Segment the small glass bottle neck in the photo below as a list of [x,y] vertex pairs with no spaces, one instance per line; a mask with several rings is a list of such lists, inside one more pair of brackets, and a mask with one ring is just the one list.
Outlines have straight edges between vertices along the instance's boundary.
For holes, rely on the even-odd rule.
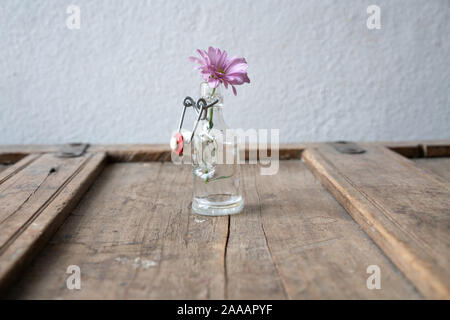
[[222,86],[221,84],[215,88],[211,88],[207,82],[202,82],[200,86],[200,96],[205,99],[207,103],[211,103],[218,99],[219,101],[218,105],[222,105],[223,101],[222,90]]
[[216,104],[208,109],[205,119],[208,123],[210,128],[217,128],[215,129],[223,130],[227,128],[227,126],[224,120],[223,111],[223,97],[221,93],[221,84],[216,88],[211,88],[207,82],[203,82],[200,86],[200,90],[201,98],[205,99],[208,104],[214,103],[216,100],[220,100]]

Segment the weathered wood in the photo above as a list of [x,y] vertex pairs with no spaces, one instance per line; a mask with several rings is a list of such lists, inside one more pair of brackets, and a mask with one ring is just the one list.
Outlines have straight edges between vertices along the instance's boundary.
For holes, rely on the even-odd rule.
[[[159,161],[163,162],[171,160],[171,152],[168,145],[164,144],[156,144],[152,145],[93,145],[88,149],[92,152],[107,152],[108,156],[112,162],[136,162]],[[315,146],[313,142],[308,144],[280,144],[279,155],[280,160],[291,159],[300,159],[301,153],[306,146]],[[250,151],[248,147],[243,153],[248,160]],[[268,153],[269,157],[271,153],[269,149]],[[256,151],[257,157],[259,153]]]
[[383,146],[395,152],[400,154],[405,157],[410,158],[435,157],[439,157],[450,156],[450,140],[431,140],[395,142],[372,142],[358,143],[374,146]]
[[426,297],[450,299],[450,239],[449,235],[450,223],[450,184],[420,169],[412,162],[382,147],[366,147],[366,153],[355,155],[341,154],[329,146],[325,146],[305,150],[302,157],[314,173],[368,234]]
[[426,170],[435,174],[442,179],[443,179],[450,182],[450,158],[426,158],[422,159],[414,159],[414,163],[421,168]]
[[[299,161],[280,161],[280,172],[274,176],[259,176],[256,166],[242,165],[246,204],[245,213],[236,216],[213,218],[197,216],[189,208],[191,196],[189,166],[170,165],[170,153],[166,145],[93,145],[88,152],[99,152],[96,165],[93,159],[61,189],[56,188],[72,170],[83,165],[72,159],[57,171],[52,153],[58,150],[60,146],[39,146],[37,154],[28,155],[34,148],[0,150],[0,162],[7,158],[21,161],[0,172],[0,286],[6,287],[21,271],[59,226],[101,169],[106,155],[111,162],[152,162],[111,164],[101,176],[32,265],[7,297],[32,298],[184,298],[188,299],[227,298],[231,299],[330,298],[415,298],[422,297],[359,228],[358,223],[426,297],[448,298],[449,230],[449,182],[443,178],[443,159],[420,159],[415,164],[373,143],[363,143],[366,155],[344,155],[322,144],[280,145],[280,159],[297,159],[302,155],[312,170],[355,219],[357,224]],[[412,157],[445,155],[447,142],[383,143],[400,154]],[[67,290],[66,285],[68,265],[80,265],[82,273],[82,290]],[[382,290],[368,290],[366,267],[377,264],[382,270]],[[440,165],[428,165],[433,174],[418,168],[427,160]],[[10,267],[3,269],[3,256],[13,257]]]
[[142,144],[129,144],[127,145],[92,145],[88,148],[90,152],[106,152],[110,160],[114,162],[136,162],[159,161],[170,161],[170,147],[166,144],[150,144],[146,145]]
[[0,173],[0,185],[8,179],[20,171],[40,156],[39,154],[31,154],[18,161],[15,165],[11,165]]
[[[191,175],[189,167],[157,163],[121,163],[108,166],[81,202],[15,288],[15,294],[25,298],[107,298],[151,298],[219,299],[224,297],[224,251],[228,229],[228,217],[205,218],[190,214],[191,188]],[[65,285],[67,276],[65,272],[69,265],[77,265],[81,268],[82,280],[82,290],[68,290]]]
[[448,143],[436,142],[422,143],[421,146],[423,150],[424,157],[449,157],[450,155],[450,143],[446,142]]
[[389,148],[391,150],[407,158],[413,159],[414,158],[420,158],[424,157],[423,149],[420,145],[410,146],[408,145],[404,146],[401,145],[397,146],[393,146]]
[[[321,185],[300,161],[282,161],[278,174],[271,176],[261,176],[255,166],[242,166],[244,175],[246,208],[242,215],[231,216],[230,230],[227,251],[227,282],[228,297],[235,299],[259,298],[320,299],[358,298],[362,299],[379,298],[391,299],[406,298],[414,299],[420,297],[412,286],[365,234],[358,225]],[[369,290],[366,285],[367,276],[366,270],[369,265],[378,265],[382,271],[382,290]]]
[[230,216],[230,221],[227,245],[225,254],[226,258],[226,293],[225,298],[232,299],[283,299],[287,298],[281,279],[268,247],[261,218],[261,205],[256,185],[255,174],[259,174],[257,170],[259,170],[256,165],[241,165],[242,179],[241,183],[244,185],[244,192],[245,206],[244,210],[241,214]]
[[[124,145],[118,144],[113,145],[89,145],[88,152],[105,152],[108,156],[109,160],[113,162],[134,162],[171,161],[171,153],[168,144],[128,144]],[[9,163],[13,163],[23,158],[27,155],[33,153],[56,153],[62,146],[54,145],[4,145],[0,145],[0,162]],[[280,144],[279,156],[281,160],[290,159],[299,159],[302,152],[306,146],[314,146],[314,143],[309,143],[305,144]],[[245,154],[248,159],[249,151],[247,147]]]
[[29,155],[34,154],[49,153],[56,152],[59,146],[55,145],[0,145],[0,163],[7,164],[12,164],[17,162]]
[[[159,161],[170,161],[170,150],[168,144],[128,144],[124,145],[118,144],[110,145],[90,145],[88,152],[105,152],[110,160],[114,162],[136,162]],[[408,158],[435,157],[450,156],[450,140],[440,140],[436,141],[417,141],[395,142],[365,142],[364,144],[375,146],[375,145],[384,146]],[[56,153],[62,147],[59,145],[0,145],[0,163],[6,163],[8,164],[16,162],[28,155],[34,153]],[[279,144],[279,156],[280,160],[286,160],[299,159],[303,150],[321,145],[318,143],[289,143],[289,144]],[[248,147],[245,153],[248,157],[249,152]]]
[[31,155],[25,158],[1,174],[0,181],[0,197],[2,208],[0,215],[0,290],[5,290],[18,275],[23,267],[27,264],[55,231],[89,186],[99,172],[105,159],[105,154],[89,154],[82,157],[61,159],[50,154],[40,155]]
[[[46,298],[55,299],[92,298],[198,299],[217,298],[239,299],[316,298],[421,298],[410,283],[399,273],[382,253],[303,165],[300,161],[283,162],[276,176],[260,176],[256,166],[243,165],[243,181],[245,188],[246,206],[243,214],[227,217],[207,217],[194,214],[189,207],[191,198],[191,175],[189,166],[177,166],[166,163],[122,163],[109,165],[66,221],[8,296],[12,298]],[[372,264],[378,265],[382,271],[382,290],[368,290],[366,267]],[[78,265],[81,269],[81,290],[68,290],[65,284],[68,276],[65,272],[69,265]]]

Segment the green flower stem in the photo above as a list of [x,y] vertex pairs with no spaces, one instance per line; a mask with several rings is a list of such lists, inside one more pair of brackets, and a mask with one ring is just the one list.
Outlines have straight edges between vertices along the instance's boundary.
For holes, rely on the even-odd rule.
[[213,126],[213,121],[212,123],[213,117],[213,107],[211,107],[209,111],[209,130],[211,130]]
[[[209,129],[210,131],[213,127],[213,107],[211,107],[209,111]],[[214,96],[216,88],[213,88],[210,95],[211,99]]]
[[233,173],[232,175],[226,176],[222,176],[210,179],[208,178],[205,179],[205,183],[216,181],[221,179],[225,179],[229,178],[233,176]]

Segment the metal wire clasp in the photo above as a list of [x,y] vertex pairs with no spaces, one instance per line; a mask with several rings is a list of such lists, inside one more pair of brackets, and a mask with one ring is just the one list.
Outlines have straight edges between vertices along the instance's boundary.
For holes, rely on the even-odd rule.
[[[184,145],[184,141],[186,138],[186,143],[190,143],[192,140],[200,120],[205,120],[207,116],[207,110],[217,104],[220,101],[217,99],[209,105],[204,98],[200,98],[196,103],[191,97],[187,96],[183,102],[183,110],[180,119],[179,123],[178,130],[172,138],[170,145],[172,150],[176,152],[180,155],[182,155]],[[191,133],[188,139],[181,133],[182,128],[186,111],[188,107],[192,107],[198,116]]]

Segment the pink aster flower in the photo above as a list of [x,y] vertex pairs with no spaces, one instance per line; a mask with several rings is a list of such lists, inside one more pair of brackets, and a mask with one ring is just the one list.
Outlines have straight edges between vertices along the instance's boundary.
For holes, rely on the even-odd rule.
[[245,59],[236,57],[228,58],[228,55],[226,51],[222,51],[217,48],[209,47],[208,51],[198,49],[197,51],[201,58],[193,57],[189,57],[190,60],[199,64],[199,65],[196,69],[201,70],[201,75],[204,80],[207,81],[211,88],[217,88],[222,82],[227,90],[229,84],[232,88],[234,95],[237,94],[235,86],[245,83],[250,83],[250,79],[249,79],[246,71],[248,66]]

